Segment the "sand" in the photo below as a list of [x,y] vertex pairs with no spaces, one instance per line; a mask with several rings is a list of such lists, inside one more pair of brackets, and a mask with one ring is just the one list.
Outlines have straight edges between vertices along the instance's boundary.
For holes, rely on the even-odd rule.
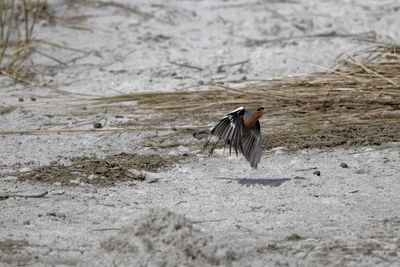
[[[211,158],[201,149],[202,143],[189,134],[180,140],[180,146],[174,146],[164,131],[105,131],[124,123],[145,120],[152,114],[138,112],[132,102],[97,106],[89,98],[127,93],[208,89],[216,83],[238,81],[245,82],[311,73],[335,65],[338,55],[371,46],[373,42],[398,42],[400,17],[397,1],[273,1],[58,1],[49,1],[54,18],[41,20],[35,32],[36,48],[56,60],[33,53],[29,67],[38,75],[28,84],[16,83],[10,78],[0,76],[0,229],[0,265],[7,266],[181,266],[217,265],[235,266],[398,266],[400,258],[400,146],[398,142],[384,143],[378,146],[296,150],[289,153],[280,148],[265,150],[258,169],[253,171],[243,157],[231,157],[219,149]],[[99,121],[104,132],[88,132]],[[149,159],[154,163],[151,168],[145,164]],[[43,41],[61,45],[57,47]]]

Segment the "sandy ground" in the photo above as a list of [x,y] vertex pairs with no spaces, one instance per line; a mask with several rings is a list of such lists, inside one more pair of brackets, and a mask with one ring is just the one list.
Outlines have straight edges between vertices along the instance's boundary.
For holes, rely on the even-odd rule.
[[[251,170],[243,158],[230,157],[221,151],[208,159],[201,150],[201,143],[189,135],[182,140],[183,146],[160,147],[153,138],[165,136],[165,132],[59,132],[60,129],[90,129],[95,121],[102,123],[105,129],[126,122],[144,119],[150,114],[134,113],[134,102],[102,107],[103,113],[86,98],[90,97],[115,95],[121,93],[203,89],[220,82],[267,80],[276,77],[309,73],[334,65],[338,55],[370,46],[370,41],[398,42],[400,4],[396,1],[343,1],[339,3],[315,1],[49,1],[53,16],[40,21],[35,34],[37,50],[50,55],[53,59],[35,53],[30,66],[38,75],[31,84],[17,84],[7,77],[0,76],[0,211],[0,266],[139,266],[210,265],[239,266],[398,266],[400,261],[400,143],[390,143],[375,147],[339,148],[327,151],[305,150],[288,153],[278,148],[265,152],[258,170]],[[113,179],[114,187],[100,179]],[[151,159],[155,166],[148,168],[148,155]],[[19,134],[33,129],[36,134]]]
[[[178,263],[191,262],[190,254],[176,255],[164,251],[172,246],[166,240],[182,236],[175,229],[165,228],[165,221],[152,220],[148,208],[166,209],[189,217],[193,227],[204,232],[209,243],[197,245],[197,234],[184,232],[183,240],[200,250],[220,246],[231,252],[219,256],[236,266],[260,266],[271,265],[308,266],[313,265],[394,266],[398,263],[400,220],[398,207],[400,203],[398,174],[400,170],[399,146],[392,145],[385,148],[362,148],[355,150],[337,150],[329,152],[313,151],[303,151],[289,155],[278,150],[264,156],[258,171],[251,170],[242,158],[229,158],[221,155],[214,158],[201,158],[189,164],[179,165],[171,170],[156,174],[148,172],[148,181],[103,188],[86,185],[72,187],[21,182],[11,178],[3,179],[2,186],[5,190],[25,194],[37,194],[48,191],[48,195],[43,198],[12,198],[2,201],[1,246],[4,251],[1,257],[3,264],[36,265],[73,265],[85,262],[94,267],[101,263],[108,267],[113,260],[127,266],[140,260],[150,263],[149,254],[157,258],[164,252],[164,260]],[[130,224],[143,224],[144,232],[153,239],[134,233],[118,235],[120,228]],[[136,249],[147,240],[157,249]],[[118,240],[108,245],[108,250],[101,245],[110,237]],[[187,245],[183,248],[177,247],[177,253],[192,246]],[[193,264],[205,263],[195,257]],[[131,242],[131,247],[123,243],[126,238]],[[342,168],[340,163],[346,163],[349,168]],[[313,174],[317,170],[321,172],[320,176]],[[206,260],[210,260],[211,256],[205,255]],[[163,215],[157,209],[156,214]]]

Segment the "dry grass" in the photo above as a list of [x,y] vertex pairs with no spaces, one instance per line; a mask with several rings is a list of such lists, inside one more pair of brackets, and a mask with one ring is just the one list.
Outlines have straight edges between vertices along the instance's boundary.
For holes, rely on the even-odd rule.
[[[3,135],[24,134],[34,134],[92,132],[156,131],[160,133],[145,142],[159,148],[169,148],[181,145],[198,145],[194,139],[182,138],[195,130],[207,128],[219,120],[229,111],[239,106],[263,106],[267,108],[267,114],[261,120],[264,148],[285,147],[292,149],[366,145],[376,145],[400,140],[400,48],[396,46],[378,46],[352,55],[343,55],[338,61],[338,67],[311,75],[231,85],[215,84],[206,90],[158,93],[139,93],[93,99],[96,104],[82,111],[77,111],[76,115],[105,113],[120,114],[129,114],[131,121],[113,123],[102,129],[89,129],[80,127],[30,130],[15,132],[2,132]],[[120,105],[119,102],[135,102],[131,105]],[[79,99],[80,103],[88,104],[86,99]]]
[[122,101],[135,101],[137,110],[146,110],[151,116],[146,118],[140,125],[136,122],[131,124],[150,130],[155,127],[166,126],[166,129],[192,129],[212,124],[229,111],[238,106],[266,106],[268,114],[262,119],[265,147],[287,146],[296,148],[313,147],[328,147],[346,144],[379,144],[383,142],[399,140],[400,124],[400,47],[378,46],[354,55],[343,55],[338,62],[340,66],[322,73],[300,77],[248,83],[233,87],[218,85],[207,91],[156,93],[140,93],[97,99],[102,103],[114,103]]
[[31,44],[33,39],[33,33],[40,15],[47,7],[46,1],[42,0],[31,1],[31,0],[5,0],[0,2],[0,74],[6,75],[13,78],[18,81],[21,81],[27,78],[31,78],[33,74],[25,65],[30,55],[34,52],[34,48]]

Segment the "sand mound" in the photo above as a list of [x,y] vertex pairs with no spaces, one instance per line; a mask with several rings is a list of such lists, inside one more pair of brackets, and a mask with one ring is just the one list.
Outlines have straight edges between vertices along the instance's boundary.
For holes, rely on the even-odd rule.
[[139,218],[132,223],[123,227],[115,236],[108,239],[101,244],[102,250],[106,250],[105,257],[107,262],[111,262],[117,266],[208,266],[221,265],[228,266],[236,257],[234,252],[216,244],[211,237],[194,228],[192,222],[185,217],[166,210],[156,209],[152,209],[149,213]]

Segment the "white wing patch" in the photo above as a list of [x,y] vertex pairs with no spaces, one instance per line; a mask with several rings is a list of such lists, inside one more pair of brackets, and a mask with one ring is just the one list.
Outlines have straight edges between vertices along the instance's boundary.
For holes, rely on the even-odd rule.
[[230,112],[229,114],[238,113],[236,112],[242,111],[246,108],[243,107],[238,107],[238,108]]

